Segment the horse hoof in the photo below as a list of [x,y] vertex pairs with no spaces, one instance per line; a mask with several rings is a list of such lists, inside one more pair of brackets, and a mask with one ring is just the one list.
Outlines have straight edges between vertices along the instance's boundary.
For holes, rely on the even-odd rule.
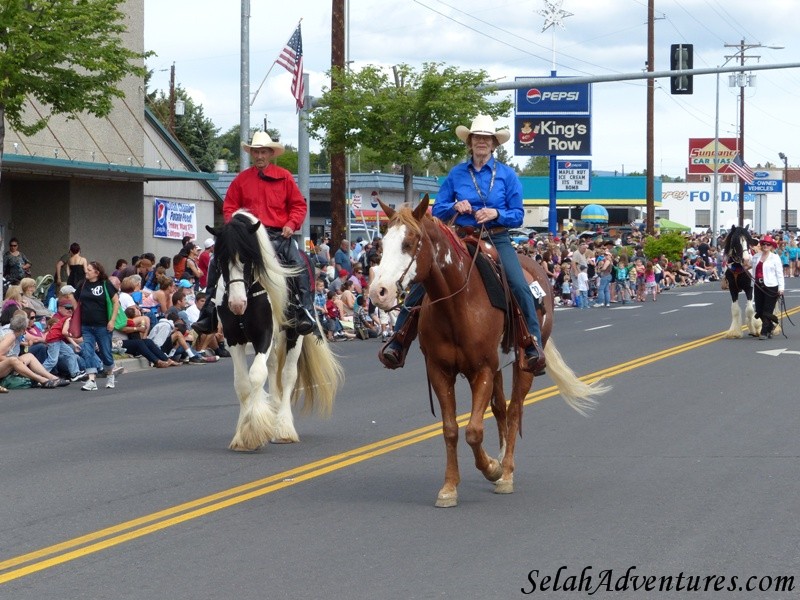
[[496,483],[494,492],[497,494],[509,494],[513,493],[513,486],[514,488],[513,480],[498,480]]
[[496,460],[492,460],[492,462],[487,470],[484,475],[488,481],[493,482],[497,482],[501,477],[503,473],[503,469],[501,464]]
[[457,506],[458,501],[457,492],[451,493],[439,493],[435,506],[440,508],[444,508],[453,507]]
[[275,438],[270,440],[271,445],[272,444],[289,444],[294,443],[300,441],[288,438]]
[[236,444],[232,443],[229,445],[229,449],[237,452],[246,453],[252,453],[256,452],[259,448],[250,448],[245,446],[241,444]]

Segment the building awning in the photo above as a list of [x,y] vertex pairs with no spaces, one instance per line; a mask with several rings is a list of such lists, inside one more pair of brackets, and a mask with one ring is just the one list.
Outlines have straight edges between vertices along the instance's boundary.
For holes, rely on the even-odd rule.
[[80,179],[89,179],[111,181],[144,182],[178,180],[211,181],[218,179],[217,173],[210,173],[142,167],[109,163],[102,163],[10,154],[5,153],[3,157],[2,168],[3,178],[15,179],[36,177]]

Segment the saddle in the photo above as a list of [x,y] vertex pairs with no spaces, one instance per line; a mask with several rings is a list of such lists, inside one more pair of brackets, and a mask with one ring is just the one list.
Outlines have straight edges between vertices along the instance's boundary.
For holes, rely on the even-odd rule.
[[[535,343],[535,339],[529,333],[521,310],[510,289],[496,249],[492,244],[481,243],[479,235],[480,230],[470,227],[458,227],[455,234],[462,239],[470,255],[474,260],[492,306],[504,312],[505,316],[505,323],[503,339],[501,345],[504,353],[510,352],[512,345],[523,348]],[[541,308],[543,312],[547,312],[547,305],[535,299],[536,308]]]

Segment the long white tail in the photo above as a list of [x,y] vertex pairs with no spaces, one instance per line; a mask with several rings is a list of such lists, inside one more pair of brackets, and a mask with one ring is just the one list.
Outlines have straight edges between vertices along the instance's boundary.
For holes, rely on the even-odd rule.
[[612,387],[598,382],[588,384],[579,379],[575,372],[567,365],[557,348],[551,336],[547,341],[544,349],[548,373],[555,383],[561,395],[569,406],[584,416],[588,416],[587,411],[593,409],[597,403],[595,398],[609,391]]

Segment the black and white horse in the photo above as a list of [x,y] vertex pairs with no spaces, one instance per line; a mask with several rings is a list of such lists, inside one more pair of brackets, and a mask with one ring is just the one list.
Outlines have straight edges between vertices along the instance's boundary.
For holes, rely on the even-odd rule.
[[746,297],[745,322],[750,336],[758,337],[761,329],[761,321],[755,318],[755,312],[753,298],[753,283],[750,271],[750,247],[756,244],[756,240],[751,236],[747,227],[738,227],[733,225],[725,240],[724,253],[727,264],[725,276],[732,302],[731,307],[732,323],[725,337],[729,339],[743,338],[741,318],[741,312],[738,301],[739,294],[743,291]]
[[[215,299],[218,313],[234,364],[234,387],[240,403],[240,411],[235,434],[229,447],[237,451],[255,451],[269,441],[280,443],[300,441],[293,423],[292,406],[302,395],[304,412],[314,411],[323,415],[330,415],[336,393],[343,379],[343,370],[326,341],[317,339],[314,335],[300,336],[292,329],[287,329],[285,310],[288,300],[287,279],[296,273],[281,265],[265,229],[257,219],[247,211],[238,210],[228,223],[219,228],[207,228],[216,238],[214,259],[220,271],[224,285],[218,285]],[[248,370],[245,351],[247,342],[251,342],[256,354]],[[263,388],[268,379],[270,394]]]

